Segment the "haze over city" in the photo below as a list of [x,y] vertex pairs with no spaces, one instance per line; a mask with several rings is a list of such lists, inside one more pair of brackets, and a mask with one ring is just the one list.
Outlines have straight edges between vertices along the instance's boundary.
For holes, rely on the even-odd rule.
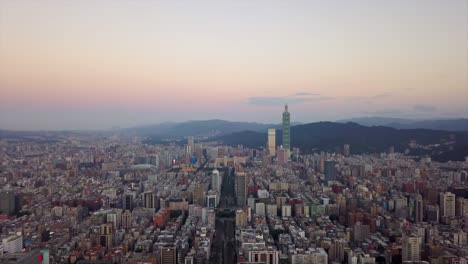
[[287,102],[295,113],[292,121],[308,122],[366,116],[401,117],[422,119],[468,117],[468,2],[462,0],[440,1],[360,1],[47,1],[0,1],[0,128],[22,130],[104,129],[116,126],[125,127],[171,121],[217,119],[278,123],[277,111]]

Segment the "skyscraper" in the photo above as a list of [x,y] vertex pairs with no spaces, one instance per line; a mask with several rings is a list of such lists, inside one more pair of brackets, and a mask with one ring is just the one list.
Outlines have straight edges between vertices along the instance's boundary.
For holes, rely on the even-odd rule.
[[454,194],[450,192],[446,192],[444,193],[440,193],[440,213],[441,217],[451,217],[455,216],[455,194]]
[[406,233],[403,237],[402,258],[403,261],[420,261],[421,257],[420,251],[421,247],[422,240],[420,236],[410,235],[406,235]]
[[271,156],[275,156],[276,154],[276,131],[274,128],[270,128],[269,130],[268,128],[268,147],[269,155]]
[[222,180],[219,171],[215,169],[216,170],[213,170],[212,174],[211,189],[219,193],[221,192],[221,188]]
[[283,128],[282,142],[283,148],[287,150],[289,153],[290,149],[290,114],[288,111],[288,106],[286,103],[285,107],[285,111],[283,112],[282,119],[282,130]]
[[0,214],[11,214],[15,212],[15,196],[14,192],[10,191],[4,191],[0,192]]
[[324,171],[325,177],[325,182],[328,184],[329,181],[335,181],[336,179],[336,172],[335,161],[331,160],[326,160],[328,161],[325,161]]
[[417,194],[415,198],[415,218],[414,218],[416,223],[423,222],[424,215],[423,200],[421,195],[419,194]]
[[235,187],[237,203],[238,206],[245,206],[246,204],[247,184],[246,174],[243,172],[237,172],[235,178]]
[[143,199],[144,205],[144,207],[147,208],[155,209],[156,207],[156,198],[153,192],[149,191],[147,193],[146,191],[143,195],[144,201]]

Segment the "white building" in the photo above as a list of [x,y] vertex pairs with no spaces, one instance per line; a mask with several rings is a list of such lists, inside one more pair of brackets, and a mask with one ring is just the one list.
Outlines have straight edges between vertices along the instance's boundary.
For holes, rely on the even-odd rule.
[[21,252],[21,251],[23,248],[23,237],[21,236],[14,235],[3,239],[2,238],[3,253],[7,252],[10,253],[14,253]]

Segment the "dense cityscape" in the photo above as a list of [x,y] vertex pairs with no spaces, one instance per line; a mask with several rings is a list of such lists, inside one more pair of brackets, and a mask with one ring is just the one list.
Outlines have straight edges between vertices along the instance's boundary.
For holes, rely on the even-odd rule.
[[301,264],[338,263],[361,264],[384,263],[420,263],[465,264],[468,256],[468,160],[443,163],[432,161],[430,157],[417,157],[395,152],[392,147],[383,153],[353,155],[353,145],[343,144],[340,152],[303,154],[300,148],[291,148],[290,113],[286,104],[281,121],[281,145],[276,145],[276,128],[267,129],[268,141],[262,149],[223,145],[219,142],[190,136],[179,142],[171,141],[164,144],[142,144],[143,138],[126,136],[117,132],[107,135],[81,133],[65,133],[32,137],[5,137],[0,140],[0,226],[1,230],[0,263],[152,263],[173,264],[230,263]]
[[0,0],[0,264],[468,264],[468,0],[191,0],[187,1],[167,0]]

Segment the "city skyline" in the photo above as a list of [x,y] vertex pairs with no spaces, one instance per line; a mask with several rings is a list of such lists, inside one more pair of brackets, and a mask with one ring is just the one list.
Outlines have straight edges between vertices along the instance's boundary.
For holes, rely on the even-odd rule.
[[366,1],[338,2],[298,1],[293,4],[278,1],[174,3],[169,1],[104,1],[96,2],[22,1],[0,1],[0,128],[20,130],[108,129],[114,126],[125,127],[173,121],[217,119],[269,123],[278,123],[278,109],[287,102],[294,111],[294,121],[311,122],[366,116],[405,117],[421,119],[467,117],[468,77],[468,14],[466,1],[434,1],[423,2],[393,1],[384,2]]

